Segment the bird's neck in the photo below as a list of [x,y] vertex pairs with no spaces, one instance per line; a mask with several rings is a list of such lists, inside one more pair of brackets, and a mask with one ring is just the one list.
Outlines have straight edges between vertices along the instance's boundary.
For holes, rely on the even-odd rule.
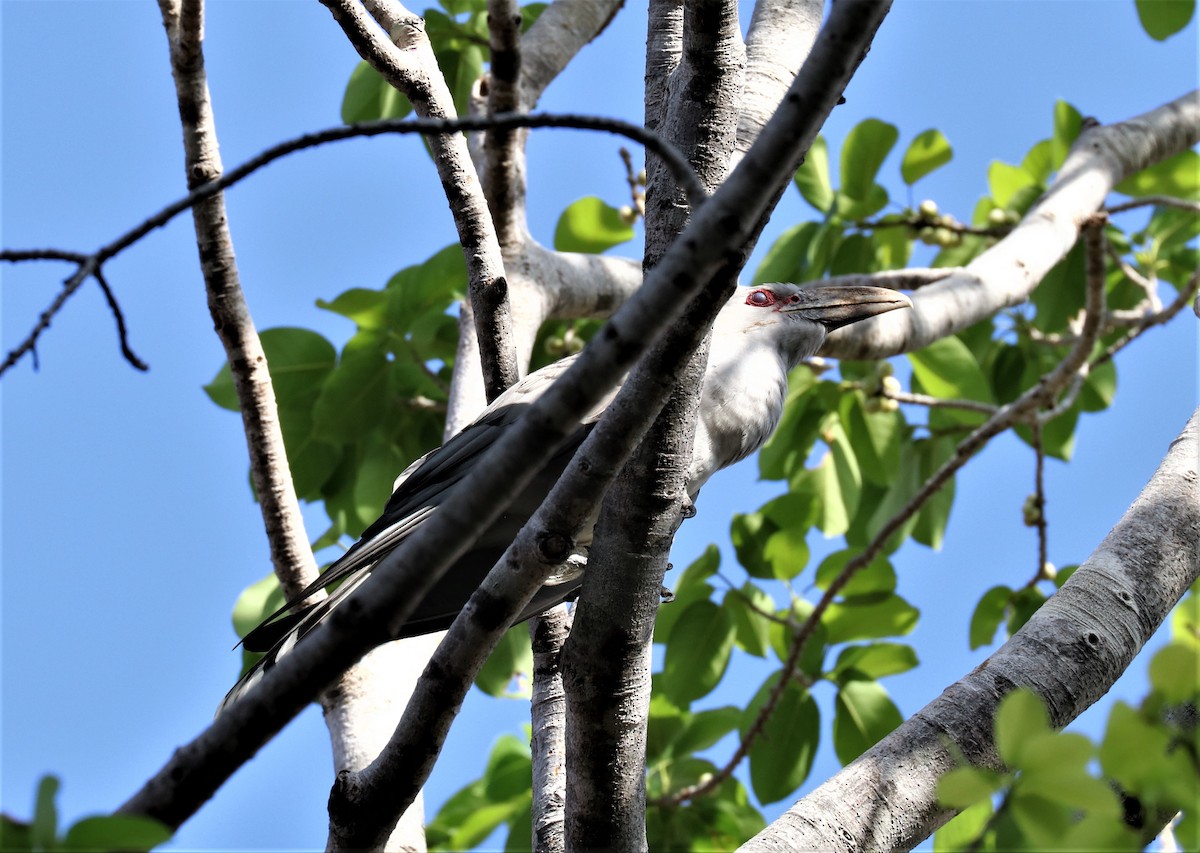
[[776,347],[751,345],[725,358],[720,349],[714,349],[706,372],[690,475],[689,493],[694,495],[711,474],[750,455],[763,445],[779,421],[786,396],[788,367]]

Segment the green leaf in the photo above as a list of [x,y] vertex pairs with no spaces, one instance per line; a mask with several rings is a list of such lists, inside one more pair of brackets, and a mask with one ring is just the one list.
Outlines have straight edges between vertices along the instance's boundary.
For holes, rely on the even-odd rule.
[[[306,329],[282,327],[265,330],[259,335],[267,360],[276,398],[281,407],[310,405],[321,383],[333,368],[336,361],[336,351],[331,343],[318,333]],[[228,364],[224,365],[204,390],[216,405],[235,411],[240,409]]]
[[513,812],[507,822],[508,830],[504,849],[506,853],[525,853],[530,850],[533,837],[532,818],[532,794],[530,794],[527,802],[518,806],[514,805]]
[[[953,476],[933,493],[919,512],[911,534],[915,540],[935,550],[940,550],[954,501],[956,481]],[[919,479],[927,481],[955,451],[956,445],[952,438],[946,436],[917,442],[915,449],[919,462]]]
[[1041,699],[1027,689],[1022,688],[1013,691],[1002,700],[996,714],[996,742],[998,751],[1005,764],[1011,767],[1023,767],[1025,754],[1031,742],[1039,735],[1050,732],[1049,717]]
[[412,106],[408,98],[389,84],[366,61],[360,61],[352,73],[344,94],[341,109],[341,120],[348,124],[382,119],[401,118],[411,112]]
[[1014,591],[1007,586],[999,585],[991,588],[983,595],[976,606],[971,618],[969,632],[969,648],[973,650],[991,644],[994,640],[996,632],[1003,620]]
[[483,778],[485,796],[492,801],[519,800],[529,793],[531,776],[531,758],[529,744],[513,735],[505,735],[498,738],[489,757]]
[[1116,192],[1136,197],[1142,197],[1156,195],[1167,195],[1187,199],[1195,199],[1200,193],[1200,154],[1193,150],[1188,149],[1130,176],[1115,187]]
[[742,718],[742,709],[734,706],[725,706],[689,715],[683,728],[676,737],[672,745],[673,754],[681,756],[705,750],[714,745],[729,733],[737,728]]
[[[933,853],[947,853],[954,851],[969,849],[984,830],[993,813],[993,807],[988,792],[935,832],[933,839]],[[949,789],[954,789],[955,783],[951,782]],[[952,793],[960,793],[956,789]]]
[[[528,626],[522,623],[509,629],[504,635],[477,675],[475,683],[483,692],[493,697],[508,698],[528,698],[531,694],[531,681],[533,662]],[[509,689],[515,678],[517,685],[515,689]]]
[[910,144],[901,163],[901,178],[906,184],[911,185],[921,178],[950,162],[953,155],[952,148],[942,133],[936,129],[929,129],[917,135]]
[[1021,164],[1021,168],[1032,176],[1037,184],[1045,184],[1055,169],[1053,140],[1045,139],[1035,144],[1027,153]]
[[[990,385],[977,360],[961,339],[951,336],[940,339],[929,346],[909,354],[914,374],[926,392],[934,396],[951,399],[966,399],[993,404],[994,399]],[[979,413],[967,413],[973,418],[970,422],[981,422],[983,415]]]
[[770,645],[770,620],[765,614],[773,615],[775,608],[774,601],[767,593],[747,581],[739,590],[730,590],[726,592],[721,605],[728,613],[735,627],[736,644],[749,654],[759,657],[764,657]]
[[634,233],[632,226],[623,221],[619,211],[598,198],[589,196],[580,199],[568,206],[560,217],[555,231],[554,246],[557,251],[598,254],[612,247],[633,239]]
[[[777,705],[749,750],[751,784],[760,803],[767,804],[783,799],[797,789],[809,775],[820,737],[820,720],[818,707],[808,691],[795,681],[790,681],[784,689]],[[778,673],[774,673],[764,683],[747,709],[743,719],[742,732],[743,737],[778,680]]]
[[1138,17],[1146,33],[1158,41],[1163,41],[1172,35],[1183,30],[1191,20],[1195,12],[1196,0],[1135,0]]
[[681,707],[708,694],[719,683],[728,665],[735,639],[735,630],[729,613],[710,600],[693,602],[678,619],[672,629],[667,643],[660,683],[666,696]]
[[149,851],[156,846],[166,843],[172,836],[171,830],[158,821],[142,815],[108,815],[88,818],[81,820],[70,827],[60,849],[75,851],[115,850],[128,851]]
[[891,594],[878,600],[858,598],[832,604],[822,618],[822,624],[828,629],[828,644],[833,644],[863,639],[872,639],[904,635],[912,631],[919,619],[919,610],[897,595]]
[[1071,104],[1061,100],[1057,100],[1054,107],[1053,120],[1054,132],[1052,138],[1053,167],[1057,169],[1061,167],[1070,149],[1082,130],[1083,118],[1080,112]]
[[900,725],[903,721],[903,717],[882,686],[872,680],[851,680],[841,686],[836,695],[833,728],[833,737],[835,752],[843,765],[848,764]]
[[1149,677],[1153,689],[1162,695],[1165,702],[1172,704],[1195,703],[1200,687],[1197,676],[1200,671],[1200,653],[1195,646],[1174,642],[1157,652],[1151,662],[1149,669]]
[[827,145],[824,137],[818,136],[810,148],[794,177],[794,182],[803,198],[818,211],[823,214],[828,213],[833,203],[834,195],[831,183]]
[[1117,375],[1114,361],[1110,359],[1092,367],[1085,378],[1082,387],[1080,395],[1080,402],[1082,410],[1086,412],[1095,412],[1104,410],[1112,404],[1117,386]]
[[[336,441],[357,439],[380,423],[386,411],[388,398],[386,392],[388,373],[388,362],[384,352],[376,347],[352,351],[348,344],[337,367],[325,377],[313,408],[314,432],[316,436]],[[395,471],[391,471],[388,476],[394,476]]]
[[261,623],[264,619],[282,606],[286,600],[277,578],[272,572],[244,589],[239,595],[234,605],[232,615],[233,628],[238,637],[243,637]]
[[1036,185],[1036,179],[1021,167],[994,160],[990,165],[988,171],[988,181],[991,194],[996,206],[1009,209],[1018,198],[1017,192]]
[[800,492],[789,492],[769,502],[762,507],[761,512],[767,520],[763,527],[765,538],[762,548],[762,556],[770,566],[771,577],[784,580],[792,579],[801,572],[807,564],[811,553],[806,540],[808,530],[816,524],[820,511],[819,500],[812,494]]
[[[855,198],[844,192],[840,191],[836,193],[835,206],[836,213],[843,221],[862,221],[876,214],[885,208],[890,200],[886,188],[879,184],[873,184],[865,192],[863,198]],[[817,268],[810,271],[816,273],[821,272],[821,268]]]
[[686,591],[694,585],[699,584],[716,574],[720,565],[720,551],[716,546],[710,544],[705,548],[704,552],[691,563],[681,574],[676,582],[674,592],[678,595]]
[[1036,588],[1027,588],[1018,591],[1012,598],[1010,602],[1010,612],[1007,627],[1008,632],[1010,636],[1016,633],[1046,601],[1046,595]]
[[801,278],[800,271],[805,266],[810,244],[820,229],[820,223],[808,222],[788,228],[768,249],[762,261],[756,269],[751,283],[755,285],[764,283],[796,281]]
[[1031,300],[1037,310],[1035,325],[1043,331],[1053,332],[1065,330],[1069,319],[1084,307],[1085,297],[1085,253],[1082,241],[1076,244],[1065,257],[1052,267],[1031,294]]
[[862,393],[843,394],[839,404],[839,414],[845,433],[864,477],[877,485],[888,487],[900,466],[902,439],[904,435],[904,418],[900,412],[866,412]]
[[45,775],[39,781],[37,789],[33,819],[30,828],[30,835],[35,849],[52,850],[57,847],[58,810],[55,802],[60,786],[60,780],[52,775]]
[[876,268],[882,270],[901,269],[908,265],[912,252],[913,242],[907,229],[897,227],[878,229],[873,235],[873,241],[875,248]]
[[[843,598],[851,598],[894,593],[897,582],[895,570],[886,557],[881,556],[875,558],[866,566],[856,572],[839,594]],[[849,561],[857,553],[853,550],[847,549],[831,553],[820,564],[816,573],[815,585],[822,590],[827,590]]]
[[848,647],[842,650],[833,669],[829,674],[837,683],[857,675],[872,679],[905,672],[914,668],[919,664],[915,650],[907,644],[882,642]]
[[989,797],[1004,784],[1004,777],[992,771],[971,767],[961,767],[950,771],[940,778],[937,783],[937,794],[939,802],[944,806],[957,809],[966,808]]
[[766,542],[774,532],[778,531],[778,526],[765,515],[761,513],[739,514],[734,515],[731,521],[730,534],[738,561],[753,578],[774,579],[774,567],[764,554]]
[[877,119],[869,118],[856,125],[847,135],[842,147],[840,162],[841,192],[855,201],[866,201],[874,191],[876,177],[884,161],[898,139],[899,133],[895,126]]
[[385,291],[362,288],[352,288],[339,295],[332,301],[318,299],[316,303],[318,307],[346,317],[354,321],[360,328],[377,329],[384,328],[387,324],[387,296]]
[[874,271],[875,245],[873,238],[865,234],[857,233],[845,236],[838,246],[829,265],[830,275],[835,276]]
[[33,851],[34,849],[31,824],[17,820],[6,814],[0,813],[0,849],[9,853],[18,853],[22,851]]

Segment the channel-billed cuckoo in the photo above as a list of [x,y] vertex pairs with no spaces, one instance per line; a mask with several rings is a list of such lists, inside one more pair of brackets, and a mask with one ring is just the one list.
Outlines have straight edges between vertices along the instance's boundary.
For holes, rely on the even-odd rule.
[[[788,372],[803,359],[815,354],[829,330],[912,304],[905,296],[887,289],[861,286],[766,284],[750,288],[739,287],[720,312],[714,324],[699,410],[687,491],[692,500],[713,473],[750,455],[764,444],[781,417],[786,396]],[[504,392],[461,432],[410,465],[397,480],[393,494],[379,519],[307,589],[248,634],[242,643],[249,650],[267,653],[232,689],[221,707],[237,699],[368,576],[373,566],[430,516],[456,487],[469,469],[570,364],[572,356],[536,371]],[[539,505],[614,396],[616,388],[582,419],[573,436],[465,555],[448,569],[397,633],[395,639],[446,629]],[[518,618],[522,621],[571,597],[581,585],[586,549],[591,544],[593,519],[580,535],[575,556],[541,588]],[[314,603],[306,603],[314,593],[337,581],[344,582],[333,594]]]

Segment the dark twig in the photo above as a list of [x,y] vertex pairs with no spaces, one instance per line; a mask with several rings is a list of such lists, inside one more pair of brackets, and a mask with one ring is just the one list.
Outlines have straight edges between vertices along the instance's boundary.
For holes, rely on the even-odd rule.
[[1043,442],[1043,425],[1037,417],[1030,421],[1033,448],[1035,453],[1035,470],[1034,519],[1038,540],[1038,563],[1033,582],[1045,578],[1048,556],[1046,505],[1044,482],[1044,472],[1045,452]]
[[[6,250],[0,252],[0,261],[62,260],[79,264],[80,268],[65,282],[63,289],[39,319],[30,335],[0,363],[0,376],[33,349],[37,340],[63,305],[79,288],[87,278],[100,270],[103,264],[154,230],[164,226],[180,213],[236,184],[272,162],[295,152],[350,138],[412,133],[428,135],[494,128],[568,128],[602,131],[632,139],[658,155],[667,166],[686,194],[693,210],[708,196],[688,162],[673,145],[654,132],[625,121],[580,115],[518,114],[501,115],[450,119],[390,119],[331,128],[297,137],[272,146],[219,178],[201,185],[185,196],[175,201],[91,254],[52,249]],[[130,361],[136,367],[143,370],[142,361]]]
[[123,355],[132,366],[141,371],[147,371],[150,367],[138,357],[128,345],[127,330],[123,314],[115,297],[101,270],[97,269],[93,275],[103,293],[113,315],[117,326],[119,343]]

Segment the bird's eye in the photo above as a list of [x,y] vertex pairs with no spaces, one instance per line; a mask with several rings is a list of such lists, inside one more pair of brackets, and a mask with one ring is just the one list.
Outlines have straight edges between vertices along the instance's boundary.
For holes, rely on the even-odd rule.
[[767,290],[754,290],[747,296],[746,304],[758,307],[764,307],[772,305],[775,301],[775,297],[773,293]]

